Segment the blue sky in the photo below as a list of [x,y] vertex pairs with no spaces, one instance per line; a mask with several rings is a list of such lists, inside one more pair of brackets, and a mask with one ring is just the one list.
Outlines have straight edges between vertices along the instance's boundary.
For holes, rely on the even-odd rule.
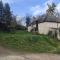
[[29,14],[36,15],[45,13],[45,12],[47,8],[47,3],[52,4],[50,3],[55,2],[57,4],[57,8],[60,13],[60,0],[3,0],[4,3],[7,2],[10,4],[11,10],[12,12],[13,10],[13,14],[20,16],[24,16],[28,13]]

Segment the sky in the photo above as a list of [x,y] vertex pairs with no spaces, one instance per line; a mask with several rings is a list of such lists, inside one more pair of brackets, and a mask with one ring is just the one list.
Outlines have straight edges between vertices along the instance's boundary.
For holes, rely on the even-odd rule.
[[24,16],[28,14],[35,15],[37,15],[45,13],[48,7],[47,8],[47,3],[50,4],[53,2],[56,3],[57,7],[56,7],[59,12],[60,12],[60,0],[2,0],[5,4],[7,1],[10,5],[11,9],[12,12],[13,10],[13,14],[20,16]]

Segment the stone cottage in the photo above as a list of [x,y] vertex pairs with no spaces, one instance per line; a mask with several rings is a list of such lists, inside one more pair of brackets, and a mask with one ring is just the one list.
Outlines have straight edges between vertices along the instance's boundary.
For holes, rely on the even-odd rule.
[[57,38],[60,39],[60,18],[55,16],[49,16],[47,17],[43,15],[43,16],[38,19],[34,21],[30,24],[29,24],[28,28],[28,32],[35,31],[39,32],[38,33],[47,35],[50,31],[54,33],[57,32]]

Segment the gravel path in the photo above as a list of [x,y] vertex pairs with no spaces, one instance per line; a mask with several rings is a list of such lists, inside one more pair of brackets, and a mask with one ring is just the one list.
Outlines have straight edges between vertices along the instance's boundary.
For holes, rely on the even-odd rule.
[[8,49],[6,49],[2,47],[0,47],[0,60],[60,60],[60,55],[52,54],[20,54],[19,52],[19,54],[15,52],[13,52]]

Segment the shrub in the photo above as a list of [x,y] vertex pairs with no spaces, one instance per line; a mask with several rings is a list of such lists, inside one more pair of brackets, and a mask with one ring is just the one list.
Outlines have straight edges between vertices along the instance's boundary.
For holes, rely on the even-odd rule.
[[17,25],[16,28],[18,30],[27,30],[27,28],[26,27],[21,25]]
[[54,31],[50,31],[48,32],[48,36],[55,38],[57,38],[57,31],[56,30]]
[[49,31],[48,34],[48,36],[52,36],[52,31]]

